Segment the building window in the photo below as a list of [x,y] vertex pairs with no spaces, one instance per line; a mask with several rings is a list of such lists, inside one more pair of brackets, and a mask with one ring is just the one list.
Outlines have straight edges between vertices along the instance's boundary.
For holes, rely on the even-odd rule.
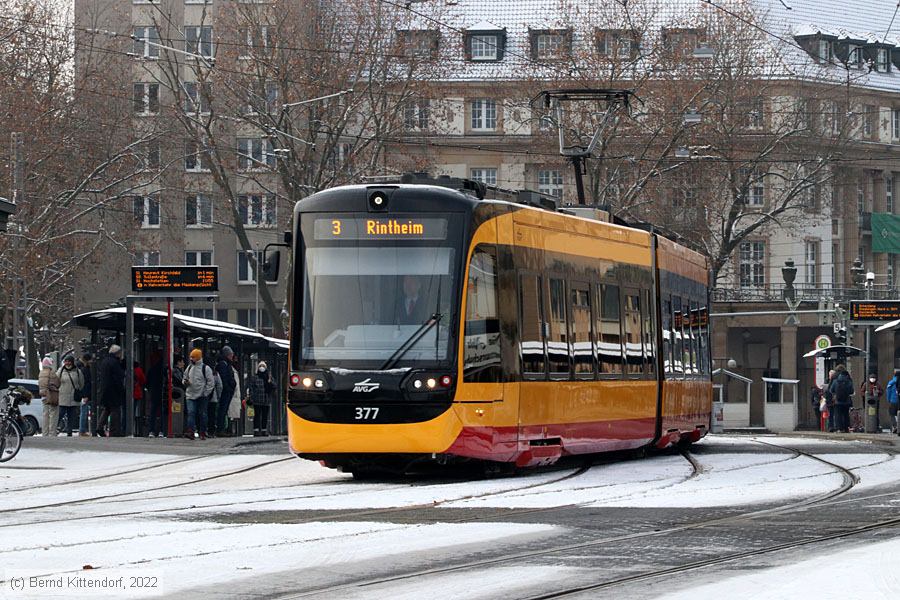
[[197,228],[208,227],[212,227],[212,202],[210,196],[203,194],[192,194],[187,197],[185,201],[185,223],[186,227]]
[[209,161],[210,159],[209,152],[205,145],[195,140],[187,140],[185,147],[185,170],[189,172],[205,172],[209,171]]
[[159,58],[160,41],[157,27],[153,26],[137,26],[133,28],[133,51],[136,56],[140,58],[151,59]]
[[889,50],[885,48],[878,48],[876,52],[876,71],[884,73],[888,72],[890,69]]
[[250,194],[238,196],[238,204],[239,212],[242,222],[245,227],[264,227],[262,228],[274,227],[276,222],[276,202],[274,194]]
[[141,116],[154,115],[159,113],[159,83],[135,83],[133,86],[133,105],[134,113]]
[[257,311],[254,309],[236,309],[237,317],[237,321],[238,325],[256,330],[257,320]]
[[805,280],[807,285],[814,287],[819,283],[817,274],[820,260],[820,241],[816,240],[807,240],[805,243]]
[[861,46],[850,44],[848,47],[848,67],[856,69],[861,68],[863,64],[863,49]]
[[563,192],[563,177],[561,171],[557,170],[539,170],[538,175],[538,191],[543,194],[551,195],[561,199]]
[[612,58],[621,58],[626,59],[636,57],[638,48],[637,33],[626,30],[596,30],[596,36],[597,50],[599,54]]
[[242,170],[248,170],[275,167],[275,155],[273,146],[271,140],[267,138],[238,138],[238,167]]
[[843,117],[839,103],[835,101],[831,101],[831,130],[833,135],[839,135],[841,131]]
[[818,59],[820,63],[831,63],[833,59],[833,45],[831,40],[825,39],[820,39],[818,42]]
[[894,181],[892,176],[888,176],[885,180],[886,200],[886,211],[889,215],[894,213],[893,185],[893,181]]
[[408,131],[428,131],[430,106],[428,99],[419,99],[417,100],[410,100],[405,103],[404,108],[404,128]]
[[263,251],[248,251],[239,250],[237,253],[237,275],[238,283],[255,283],[256,279],[254,269],[251,260],[255,252],[255,257],[258,264],[262,264],[263,260]]
[[762,98],[755,98],[750,100],[747,115],[746,126],[751,129],[762,129],[764,122],[764,102]]
[[470,172],[471,179],[478,181],[487,185],[497,185],[497,168],[473,168]]
[[703,44],[705,36],[703,30],[692,28],[663,28],[662,33],[664,47],[671,53],[679,53],[683,54],[692,53],[697,48]]
[[757,170],[751,169],[741,169],[740,174],[741,178],[745,181],[746,189],[746,198],[745,203],[754,206],[763,206],[765,199],[765,174],[760,174]]
[[471,130],[494,131],[497,127],[497,112],[496,101],[491,99],[478,99],[471,102]]
[[739,258],[739,267],[740,287],[744,288],[755,287],[761,287],[765,285],[765,260],[766,244],[762,241],[754,241],[740,243]]
[[863,127],[863,135],[866,137],[872,137],[877,127],[878,111],[878,107],[870,105],[865,105],[863,108],[864,112]]
[[499,59],[500,36],[492,34],[477,34],[469,36],[469,50],[471,61],[494,61]]
[[408,58],[432,59],[437,58],[438,54],[440,36],[440,32],[436,30],[407,30],[398,32],[398,40],[401,45],[403,55]]
[[248,59],[256,55],[265,54],[271,46],[270,33],[270,28],[266,25],[261,25],[254,27],[247,27],[242,30],[242,38],[245,44],[238,59]]
[[214,312],[212,308],[206,309],[201,309],[194,308],[190,309],[177,309],[175,312],[178,314],[190,317],[213,320],[214,318]]
[[279,92],[278,83],[269,81],[264,83],[249,91],[247,102],[242,108],[243,115],[253,115],[261,113],[271,114],[276,110],[278,105]]
[[160,141],[157,139],[146,141],[142,146],[141,151],[142,151],[141,160],[142,166],[144,170],[158,170],[160,166]]
[[184,111],[187,114],[209,114],[209,109],[210,87],[208,83],[199,84],[196,82],[182,82],[182,88],[185,94]]
[[144,251],[135,253],[133,263],[134,266],[160,266],[160,251]]
[[209,250],[191,250],[185,252],[185,264],[192,266],[209,266],[213,265],[213,251]]
[[865,211],[865,190],[864,185],[861,181],[857,183],[857,209],[858,215],[862,215]]
[[802,98],[798,98],[795,103],[796,125],[797,129],[805,130],[810,128],[810,103],[808,99]]
[[202,56],[202,57],[210,60],[213,56],[212,31],[212,26],[186,26],[184,31],[185,41],[185,52],[196,55]]
[[160,202],[158,196],[154,195],[149,195],[145,196],[134,196],[132,200],[134,222],[142,228],[159,228],[160,224]]
[[539,59],[558,59],[563,57],[567,51],[567,36],[565,32],[559,31],[532,31],[531,35],[532,57]]
[[892,118],[892,138],[895,140],[900,140],[900,109],[895,108],[891,110]]

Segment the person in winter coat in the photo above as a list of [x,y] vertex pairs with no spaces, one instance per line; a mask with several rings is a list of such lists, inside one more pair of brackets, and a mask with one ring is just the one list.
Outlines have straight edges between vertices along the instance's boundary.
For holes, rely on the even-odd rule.
[[834,421],[835,412],[834,407],[834,399],[830,387],[836,375],[835,369],[828,370],[829,371],[827,380],[824,387],[823,393],[825,400],[825,405],[828,415],[826,425],[827,432],[835,432]]
[[821,416],[820,407],[822,396],[822,391],[817,385],[813,385],[810,390],[810,394],[809,399],[812,406],[813,413],[815,416],[815,426],[817,430],[821,421]]
[[849,432],[849,412],[852,405],[852,396],[854,392],[854,385],[852,379],[843,364],[838,364],[835,369],[835,378],[829,387],[834,401],[835,419],[835,429],[840,432]]
[[101,404],[102,408],[99,417],[96,435],[101,436],[105,431],[108,435],[115,436],[120,435],[121,417],[121,410],[125,403],[126,390],[125,386],[126,372],[122,362],[123,351],[120,346],[113,344],[99,366],[98,380],[101,394]]
[[221,350],[216,366],[216,371],[221,381],[222,387],[218,405],[218,410],[215,424],[213,428],[216,432],[221,433],[227,431],[227,423],[229,408],[237,384],[233,374],[232,364],[235,355],[232,349],[226,345]]
[[66,419],[66,436],[71,437],[73,428],[80,414],[79,409],[81,398],[81,391],[84,385],[83,375],[75,364],[74,356],[67,354],[63,360],[63,366],[56,372],[59,380],[59,406]]
[[207,417],[209,396],[214,392],[214,376],[211,368],[203,362],[202,351],[196,348],[190,352],[190,365],[185,369],[183,382],[185,387],[185,394],[187,405],[188,419],[184,437],[193,440],[195,431],[199,434],[200,440],[205,440],[207,436]]
[[42,367],[40,372],[38,381],[39,391],[43,401],[42,426],[43,436],[48,437],[54,437],[59,434],[57,429],[59,414],[59,399],[60,381],[58,375],[53,369],[53,360],[47,357],[42,360]]
[[898,406],[900,406],[900,396],[898,396],[898,385],[900,385],[900,370],[896,370],[892,378],[888,383],[886,387],[886,395],[888,402],[888,406],[892,421],[892,433],[896,433],[900,432],[900,428],[898,428]]
[[254,436],[267,436],[268,421],[269,415],[269,406],[271,402],[271,396],[274,392],[275,386],[268,371],[267,364],[262,360],[258,365],[255,375],[251,376],[248,382],[248,393],[249,395],[248,404],[254,407]]
[[166,405],[167,393],[164,362],[159,351],[154,351],[150,355],[151,365],[147,372],[147,391],[148,437],[165,437],[168,423]]
[[231,367],[235,384],[234,391],[230,402],[228,406],[227,417],[229,422],[228,427],[224,435],[229,436],[238,434],[239,430],[236,423],[241,419],[242,401],[242,392],[240,382],[240,376],[234,364],[238,361],[234,360]]
[[81,389],[80,400],[79,435],[85,437],[90,437],[89,417],[91,405],[92,387],[92,376],[91,371],[92,355],[86,352],[81,358],[79,362],[79,369],[84,383]]
[[871,394],[875,400],[876,412],[876,430],[878,430],[877,416],[878,412],[878,403],[884,392],[880,385],[877,382],[877,373],[870,373],[867,380],[863,382],[859,389],[861,398],[863,403],[863,409],[866,410],[867,394]]
[[218,408],[223,389],[223,383],[217,369],[212,370],[214,385],[213,390],[208,399],[207,428],[207,433],[208,437],[212,438],[216,437],[218,413]]

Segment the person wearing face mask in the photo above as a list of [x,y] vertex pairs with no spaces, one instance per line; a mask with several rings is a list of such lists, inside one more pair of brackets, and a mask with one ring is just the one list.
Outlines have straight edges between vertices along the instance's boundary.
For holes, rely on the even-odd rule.
[[270,399],[276,389],[264,361],[260,361],[255,374],[248,379],[248,404],[254,408],[254,436],[267,436]]
[[[884,391],[877,382],[877,373],[870,373],[868,377],[860,387],[861,396],[863,403],[863,409],[865,412],[866,408],[867,394],[871,394],[872,397],[876,399],[876,415],[877,413],[878,402],[884,393]],[[876,430],[878,430],[877,417],[876,417]]]

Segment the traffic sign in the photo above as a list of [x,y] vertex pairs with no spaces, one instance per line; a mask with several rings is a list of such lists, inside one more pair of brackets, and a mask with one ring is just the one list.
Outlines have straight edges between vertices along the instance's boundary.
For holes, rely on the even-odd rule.
[[196,266],[182,265],[180,266],[138,266],[132,267],[132,290],[137,293],[185,293],[185,292],[202,295],[218,291],[218,266]]
[[818,350],[825,349],[831,346],[831,340],[829,336],[825,335],[820,335],[815,338],[814,343],[814,348]]

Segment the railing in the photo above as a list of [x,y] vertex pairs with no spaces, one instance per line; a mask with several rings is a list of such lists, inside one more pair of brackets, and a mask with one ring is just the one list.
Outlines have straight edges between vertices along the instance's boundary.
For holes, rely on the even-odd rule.
[[[783,302],[784,283],[761,286],[747,287],[717,287],[710,291],[714,302]],[[865,290],[855,287],[839,287],[827,285],[821,286],[794,285],[795,298],[805,302],[818,302],[822,300],[828,300],[845,303],[851,300],[857,300],[866,298]],[[900,299],[900,289],[883,285],[877,285],[872,288],[869,297],[874,300],[889,300]]]

